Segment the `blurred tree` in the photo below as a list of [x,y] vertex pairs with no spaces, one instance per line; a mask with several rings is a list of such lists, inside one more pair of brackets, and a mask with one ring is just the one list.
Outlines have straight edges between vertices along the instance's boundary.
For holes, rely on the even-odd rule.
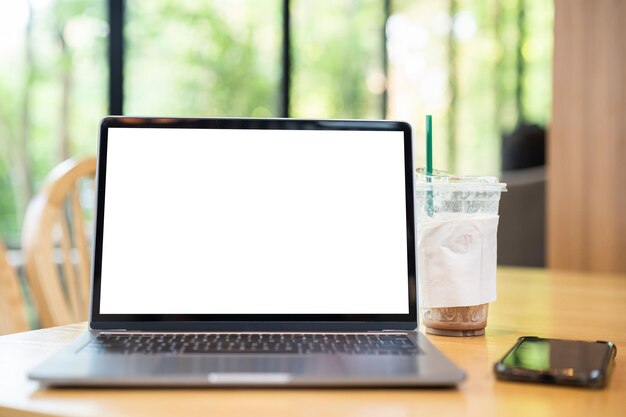
[[458,102],[457,98],[458,94],[459,72],[458,66],[457,37],[454,31],[458,10],[458,0],[449,0],[449,15],[452,21],[448,36],[448,79],[449,103],[449,107],[447,111],[447,136],[448,158],[448,169],[452,172],[456,172],[457,145],[457,122]]
[[103,3],[86,0],[52,0],[48,2],[3,2],[0,7],[0,236],[12,246],[19,245],[21,223],[28,202],[52,167],[61,160],[73,155],[95,152],[98,120],[104,115],[105,95],[104,40],[108,30],[103,18]]
[[199,116],[253,116],[268,117],[279,113],[280,47],[280,5],[278,1],[264,2],[241,0],[225,3],[217,1],[160,1],[151,2],[129,1],[128,6],[125,108],[127,114],[149,114]]
[[525,62],[523,50],[526,43],[525,0],[518,0],[517,7],[517,21],[518,41],[516,49],[516,82],[515,99],[517,114],[517,125],[525,124],[526,118],[524,107],[524,97],[525,75]]
[[502,133],[510,132],[521,119],[531,123],[545,124],[549,120],[553,7],[552,2],[528,2],[524,0],[449,0],[445,2],[393,0],[393,13],[388,23],[390,67],[389,117],[412,120],[416,139],[416,164],[424,165],[423,126],[424,114],[434,114],[434,164],[438,168],[464,174],[498,174]]
[[[386,105],[388,117],[413,121],[418,165],[423,157],[423,115],[434,114],[435,167],[465,173],[498,173],[501,133],[513,130],[519,119],[546,125],[550,116],[553,3],[518,0],[450,0],[441,3],[422,0],[292,0],[292,117],[379,118]],[[98,122],[107,112],[107,85],[105,0],[52,0],[0,3],[0,235],[17,246],[23,213],[29,199],[51,168],[62,158],[96,152]],[[127,0],[126,43],[125,106],[126,114],[188,116],[277,116],[280,112],[281,0],[229,0]],[[384,50],[388,52],[388,74],[385,78]],[[380,31],[384,25],[388,44],[384,45]]]
[[72,57],[70,49],[65,38],[65,31],[68,19],[66,15],[67,11],[57,3],[54,6],[54,22],[56,37],[59,47],[60,53],[59,66],[61,82],[61,104],[59,107],[59,119],[57,161],[62,161],[68,158],[70,154],[69,119],[70,114],[70,98],[72,86]]
[[297,117],[322,118],[380,118],[385,81],[382,53],[383,40],[380,34],[384,21],[384,9],[380,0],[350,0],[309,2],[311,1],[292,1],[292,8],[294,16],[292,29],[294,58],[292,89],[292,116]]
[[[29,151],[31,144],[32,103],[33,87],[35,76],[35,66],[33,48],[33,9],[30,1],[26,1],[26,20],[23,33],[23,60],[21,65],[23,77],[15,102],[20,103],[18,115],[11,116],[11,109],[1,109],[8,113],[3,118],[6,124],[3,137],[4,147],[8,152],[4,154],[6,158],[4,162],[7,166],[12,190],[11,196],[6,193],[6,199],[11,200],[14,205],[10,211],[14,222],[20,223],[28,203],[33,193],[33,186]],[[12,88],[8,84],[5,88]]]

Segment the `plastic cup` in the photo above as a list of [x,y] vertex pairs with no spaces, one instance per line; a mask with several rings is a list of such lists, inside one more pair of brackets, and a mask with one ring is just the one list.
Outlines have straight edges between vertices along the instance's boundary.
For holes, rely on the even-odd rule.
[[476,336],[484,334],[487,323],[489,301],[495,300],[496,251],[498,211],[501,192],[506,191],[506,184],[499,183],[497,176],[456,176],[441,172],[428,175],[422,170],[418,170],[416,176],[416,205],[418,280],[421,320],[427,333],[450,336]]

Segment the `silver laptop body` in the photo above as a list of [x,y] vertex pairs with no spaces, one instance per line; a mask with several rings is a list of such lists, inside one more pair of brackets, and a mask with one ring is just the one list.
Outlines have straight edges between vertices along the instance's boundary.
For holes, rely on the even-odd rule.
[[416,272],[413,206],[412,134],[408,123],[387,121],[269,119],[206,119],[107,117],[100,125],[89,331],[29,373],[29,377],[48,386],[451,386],[464,379],[464,373],[446,358],[417,330]]

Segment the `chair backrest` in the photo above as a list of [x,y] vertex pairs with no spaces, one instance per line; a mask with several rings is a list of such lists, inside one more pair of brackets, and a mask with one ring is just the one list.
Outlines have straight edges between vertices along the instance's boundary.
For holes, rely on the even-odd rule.
[[86,320],[89,306],[90,252],[92,228],[88,223],[93,222],[93,193],[95,188],[94,179],[96,168],[96,157],[91,157],[81,160],[69,159],[59,164],[51,171],[39,193],[31,200],[26,212],[22,235],[22,245],[26,275],[39,316],[41,327],[47,327]]
[[0,335],[28,330],[25,307],[21,290],[18,276],[14,268],[8,261],[4,245],[0,241]]
[[545,263],[546,200],[545,196],[547,180],[545,167],[534,167],[519,170],[503,172],[502,181],[507,183],[507,192],[502,194],[499,211],[500,217],[498,231],[498,245],[497,252],[499,264],[506,265],[544,267]]

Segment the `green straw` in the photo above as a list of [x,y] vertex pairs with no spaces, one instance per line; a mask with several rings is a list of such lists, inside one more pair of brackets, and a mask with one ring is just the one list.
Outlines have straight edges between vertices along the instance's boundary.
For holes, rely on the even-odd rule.
[[433,171],[432,156],[432,115],[426,115],[426,172],[427,176],[431,176]]
[[[432,182],[433,165],[432,162],[432,115],[426,115],[426,182]],[[426,200],[427,208],[427,212],[428,216],[432,217],[434,212],[433,205],[433,192],[431,187],[429,187],[427,193],[427,202]]]

